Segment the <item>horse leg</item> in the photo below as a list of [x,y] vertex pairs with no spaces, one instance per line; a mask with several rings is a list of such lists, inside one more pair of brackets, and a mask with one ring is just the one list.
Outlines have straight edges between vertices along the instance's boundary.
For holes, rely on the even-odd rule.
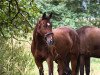
[[65,65],[64,61],[60,60],[57,61],[58,67],[58,74],[61,75],[67,75],[63,72],[67,71],[65,69]]
[[72,75],[77,75],[77,65],[78,55],[71,55],[71,61],[72,71]]
[[36,60],[35,61],[35,62],[39,70],[39,75],[44,75],[43,66],[43,61],[41,61],[38,59]]
[[67,58],[67,62],[65,59],[65,63],[66,67],[65,65],[66,70],[65,74],[66,72],[66,75],[71,75],[72,72],[69,66],[70,60],[71,59],[67,56],[66,60]]
[[79,75],[79,71],[80,65],[80,54],[78,57],[76,70],[76,74]]
[[66,63],[65,65],[66,71],[64,73],[67,75],[71,75],[72,72],[69,66],[69,63]]
[[81,55],[80,56],[80,75],[84,75],[84,67],[85,63],[84,56],[83,54]]
[[89,75],[90,73],[90,57],[86,57],[85,60],[85,65],[86,75]]
[[53,75],[53,59],[50,57],[48,57],[47,60],[46,59],[49,69],[49,75]]

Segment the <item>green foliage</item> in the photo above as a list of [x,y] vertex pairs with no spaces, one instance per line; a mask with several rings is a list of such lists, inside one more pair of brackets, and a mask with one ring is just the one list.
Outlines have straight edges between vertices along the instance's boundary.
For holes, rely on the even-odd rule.
[[33,27],[32,26],[34,21],[32,20],[36,19],[39,14],[38,11],[39,13],[39,9],[37,8],[35,2],[34,4],[34,0],[30,1],[28,0],[1,0],[0,3],[0,36],[2,36],[6,38],[10,38],[13,34],[13,36],[19,36],[17,37],[22,36],[20,37],[25,36],[25,32],[26,33],[32,32],[31,31]]
[[24,46],[15,41],[16,40],[11,39],[8,41],[7,41],[1,37],[0,38],[1,39],[3,40],[0,40],[0,75],[30,75],[32,72],[34,68],[34,62],[33,57],[30,51],[29,49],[29,51],[24,49],[25,43]]
[[54,29],[56,27],[69,25],[70,26],[73,28],[75,28],[86,25],[91,25],[100,26],[100,6],[99,2],[90,0],[86,2],[87,6],[87,10],[84,11],[82,8],[82,0],[29,0],[1,0],[0,5],[0,36],[2,36],[6,38],[10,38],[11,36],[24,37],[26,38],[27,33],[31,32],[34,26],[33,25],[37,22],[38,18],[42,13],[46,12],[48,13],[53,12],[53,17],[52,19]]
[[37,4],[37,6],[43,14],[43,12],[49,12],[47,13],[53,12],[53,16],[52,20],[54,28],[56,27],[63,26],[69,26],[73,28],[78,28],[85,25],[89,25],[100,26],[100,10],[97,9],[100,9],[100,5],[95,2],[94,4],[93,2],[89,4],[90,3],[87,3],[88,9],[85,11],[82,10],[82,0],[42,0],[40,1],[35,1]]

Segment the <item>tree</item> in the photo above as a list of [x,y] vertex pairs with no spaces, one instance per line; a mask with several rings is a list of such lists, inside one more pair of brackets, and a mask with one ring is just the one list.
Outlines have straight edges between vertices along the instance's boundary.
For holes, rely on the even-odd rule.
[[31,1],[27,0],[1,0],[0,3],[0,36],[2,36],[6,38],[10,38],[11,36],[15,37],[16,36],[22,36],[26,37],[26,33],[31,32],[32,28],[33,30],[33,25],[34,21],[37,17],[39,14],[39,10],[34,2],[34,0]]
[[[81,26],[88,25],[92,25],[99,26],[100,24],[100,10],[97,9],[100,9],[100,6],[98,2],[96,0],[95,2],[92,0],[89,1],[85,0],[42,0],[40,1],[35,1],[36,4],[37,2],[37,7],[39,8],[41,12],[46,12],[50,13],[48,12],[53,12],[53,19],[52,17],[53,26],[55,27],[67,25],[71,26],[73,28],[79,28]],[[84,6],[85,10],[83,8]]]

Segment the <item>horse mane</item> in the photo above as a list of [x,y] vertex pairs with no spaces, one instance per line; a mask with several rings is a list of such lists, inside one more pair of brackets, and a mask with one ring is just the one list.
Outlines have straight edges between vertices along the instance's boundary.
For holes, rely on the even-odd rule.
[[38,43],[36,43],[37,37],[37,30],[39,21],[38,21],[33,31],[33,40],[34,50],[36,48],[36,44]]
[[33,36],[33,40],[34,48],[36,47],[36,38],[37,32],[36,34],[37,30],[37,27],[34,28]]
[[36,46],[37,42],[36,44],[37,32],[36,34],[37,30],[37,25],[36,25],[33,31],[33,38],[31,46],[31,51],[34,57],[34,55],[36,50]]
[[34,50],[36,48],[38,36],[40,34],[37,33],[38,25],[41,20],[41,18],[37,23],[34,29],[33,34],[33,40]]

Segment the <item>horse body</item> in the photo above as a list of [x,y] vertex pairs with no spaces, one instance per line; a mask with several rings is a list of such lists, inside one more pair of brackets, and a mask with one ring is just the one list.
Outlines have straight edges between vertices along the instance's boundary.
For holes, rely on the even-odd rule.
[[96,27],[90,26],[85,26],[77,30],[78,33],[80,38],[81,48],[81,52],[80,50],[81,56],[80,60],[81,64],[80,66],[81,68],[81,73],[80,71],[81,75],[84,75],[84,65],[86,69],[86,75],[89,75],[90,71],[90,57],[93,57],[100,58],[100,29]]
[[92,57],[99,57],[100,59],[100,29],[96,27],[92,28],[87,28],[86,33],[87,31],[86,36],[87,34],[87,38],[84,39],[86,40],[89,47],[86,49],[88,51],[85,53],[90,53],[88,54]]
[[[57,59],[58,60],[54,60],[57,61],[58,67],[58,69],[59,75],[63,75],[64,72],[69,72],[70,71],[69,66],[69,62],[71,59],[72,71],[72,75],[76,75],[76,69],[78,56],[79,52],[78,54],[79,50],[79,46],[78,48],[79,44],[79,39],[77,34],[73,29],[66,27],[59,27],[61,28],[57,28],[53,30],[54,36],[54,41],[56,49],[55,54],[54,54]],[[57,56],[58,54],[58,58]]]
[[[42,17],[39,21],[35,27],[33,34],[33,38],[31,46],[31,51],[35,59],[35,62],[39,70],[39,75],[44,75],[43,66],[43,62],[46,61],[47,61],[48,66],[49,70],[49,75],[53,75],[53,62],[52,55],[50,51],[51,49],[48,45],[46,41],[47,40],[46,36],[49,36],[50,38],[53,37],[52,28],[52,24],[51,26],[50,19],[52,14],[51,14],[47,17],[45,13],[44,13]],[[52,42],[54,41],[50,41],[53,39],[50,39],[49,44],[54,44]]]
[[[54,33],[54,38],[55,38],[55,45],[57,49],[57,53],[60,53],[61,56],[63,56],[63,55],[67,55],[66,53],[68,53],[68,51],[72,50],[70,48],[72,48],[72,44],[73,44],[73,42],[72,39],[69,36],[70,36],[68,30],[66,28],[58,28],[53,30],[53,33]],[[66,29],[66,31],[63,30]],[[65,34],[66,33],[66,34]],[[66,46],[65,45],[66,45]],[[65,47],[64,46],[65,46]],[[70,52],[69,53],[70,53]]]

